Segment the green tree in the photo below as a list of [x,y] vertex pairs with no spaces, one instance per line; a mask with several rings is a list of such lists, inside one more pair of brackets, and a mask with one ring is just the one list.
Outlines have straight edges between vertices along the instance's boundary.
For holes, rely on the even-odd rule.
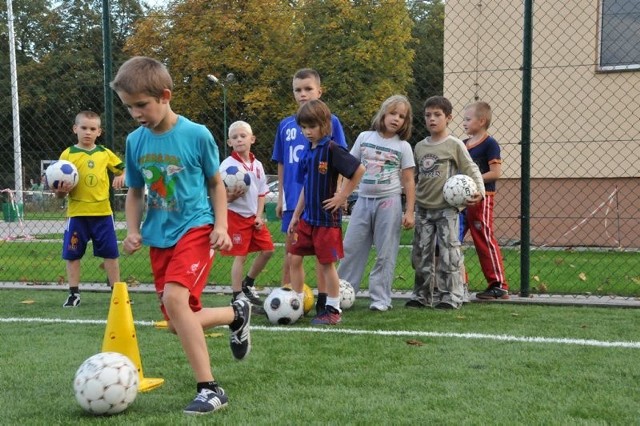
[[[167,64],[174,80],[174,96],[172,106],[176,112],[209,126],[223,153],[226,137],[223,133],[223,91],[221,86],[213,84],[207,79],[207,74],[213,74],[224,84],[227,92],[228,124],[237,119],[249,121],[259,141],[253,149],[268,167],[273,137],[278,118],[291,102],[290,80],[299,42],[291,37],[293,14],[287,0],[238,0],[222,2],[188,0],[171,4],[163,13],[153,14],[137,23],[135,35],[128,40],[126,50],[129,54],[153,56]],[[226,81],[226,75],[234,74],[234,81]],[[282,90],[285,83],[289,90]]]
[[339,0],[313,1],[259,0],[238,0],[222,2],[189,0],[172,3],[160,13],[150,15],[137,24],[135,34],[127,43],[126,50],[132,54],[151,55],[165,62],[170,68],[175,84],[173,104],[177,111],[207,125],[222,144],[222,89],[207,82],[206,74],[215,74],[222,82],[229,72],[235,75],[235,82],[226,82],[229,121],[244,119],[252,124],[259,142],[254,149],[269,169],[276,171],[266,159],[271,157],[271,142],[280,119],[295,112],[296,106],[292,99],[291,79],[294,72],[301,67],[313,67],[321,73],[325,90],[323,97],[343,122],[349,141],[353,142],[358,133],[369,128],[371,119],[385,98],[395,93],[407,93],[412,83],[411,69],[414,53],[410,47],[412,22],[403,1],[374,2]]
[[338,0],[300,1],[301,24],[296,28],[298,36],[304,40],[304,52],[305,64],[316,69],[321,73],[326,90],[323,97],[345,126],[348,140],[353,143],[360,132],[369,129],[371,120],[384,99],[394,94],[407,94],[413,81],[411,65],[414,58],[414,52],[410,45],[412,40],[411,31],[413,25],[404,1],[389,1],[381,2]]
[[[16,0],[13,4],[15,20],[16,48],[23,164],[26,178],[37,176],[40,169],[40,160],[56,158],[65,147],[75,142],[71,129],[75,115],[80,110],[90,109],[101,113],[104,109],[102,21],[102,2],[98,0],[65,0],[61,1],[27,0]],[[118,56],[133,24],[143,13],[139,1],[129,0],[112,1],[113,50]],[[10,99],[9,60],[1,62],[3,71],[0,77],[0,86],[6,99]],[[10,126],[7,132],[2,132],[1,152],[13,152]],[[0,105],[0,113],[3,123],[11,123],[11,102]],[[1,28],[2,52],[9,43],[5,25]],[[116,150],[122,150],[125,142],[121,138],[116,145]],[[3,12],[6,23],[6,8]]]
[[443,94],[444,22],[445,7],[442,0],[433,0],[429,1],[412,1],[409,5],[409,12],[414,23],[412,48],[417,52],[413,64],[413,73],[415,81],[410,91],[410,96],[414,112],[414,141],[416,142],[428,135],[423,114],[423,103],[428,97]]

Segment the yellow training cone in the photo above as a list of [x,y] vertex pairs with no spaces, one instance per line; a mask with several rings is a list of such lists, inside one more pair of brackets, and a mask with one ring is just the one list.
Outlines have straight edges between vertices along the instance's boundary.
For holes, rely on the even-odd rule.
[[142,392],[148,391],[156,388],[160,386],[164,383],[164,379],[160,378],[145,378],[143,372],[131,307],[131,303],[129,297],[126,283],[122,282],[116,282],[113,287],[110,306],[105,333],[103,341],[102,352],[115,352],[120,353],[126,356],[136,365],[139,376],[139,385],[138,390]]

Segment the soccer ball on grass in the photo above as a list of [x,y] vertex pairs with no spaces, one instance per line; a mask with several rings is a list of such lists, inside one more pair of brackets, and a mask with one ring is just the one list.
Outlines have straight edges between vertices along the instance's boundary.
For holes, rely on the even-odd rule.
[[348,309],[352,307],[355,302],[356,298],[355,290],[349,282],[343,279],[340,279],[340,309]]
[[79,179],[78,170],[74,164],[65,160],[59,160],[49,165],[45,172],[45,178],[47,186],[55,190],[59,189],[63,182],[67,182],[71,184],[72,188],[76,186]]
[[122,354],[114,352],[103,352],[92,356],[83,362],[75,374],[74,389],[76,400],[84,410],[92,414],[101,415],[117,414],[125,410],[135,399],[138,391],[139,379],[137,368],[129,358]]
[[226,188],[230,192],[236,189],[242,189],[245,193],[251,183],[251,178],[249,174],[242,170],[240,170],[238,166],[232,165],[221,170],[221,176]]
[[458,174],[447,179],[443,188],[443,195],[446,202],[452,206],[460,209],[465,207],[467,203],[478,190],[476,185],[472,178],[466,175]]
[[294,290],[288,287],[282,287],[274,290],[267,296],[263,306],[269,321],[275,325],[287,325],[294,324],[303,314],[303,303]]

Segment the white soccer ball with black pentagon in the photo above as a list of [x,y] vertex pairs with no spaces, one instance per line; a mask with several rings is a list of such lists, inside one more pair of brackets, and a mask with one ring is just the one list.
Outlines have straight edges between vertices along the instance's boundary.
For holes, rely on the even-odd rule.
[[52,189],[56,190],[61,186],[62,182],[67,182],[71,184],[72,188],[76,186],[79,179],[78,170],[74,164],[66,160],[59,160],[49,165],[45,172],[45,180],[48,187]]
[[231,165],[220,171],[221,176],[228,191],[232,191],[235,189],[241,189],[246,192],[248,188],[251,183],[251,179],[250,174],[242,170],[238,167],[234,165]]
[[356,294],[354,289],[352,285],[347,281],[343,279],[340,279],[340,309],[348,309],[352,307],[355,302],[356,298]]
[[120,413],[126,409],[135,399],[138,391],[139,379],[137,368],[129,358],[122,354],[114,352],[103,352],[92,356],[83,362],[75,374],[74,389],[76,399],[82,408],[89,413],[97,415],[108,415]]
[[269,321],[275,325],[287,325],[294,324],[303,314],[303,303],[293,289],[286,287],[282,287],[274,290],[267,296],[263,306]]
[[472,178],[466,175],[460,174],[456,174],[447,179],[443,188],[443,195],[446,202],[452,206],[458,208],[464,208],[466,204],[478,190],[476,185]]

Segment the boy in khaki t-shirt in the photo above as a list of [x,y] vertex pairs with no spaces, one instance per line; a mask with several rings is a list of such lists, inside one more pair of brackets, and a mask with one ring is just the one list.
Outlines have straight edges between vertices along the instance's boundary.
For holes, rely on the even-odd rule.
[[[424,279],[416,282],[411,300],[404,305],[410,308],[422,308],[433,305],[436,309],[458,309],[462,306],[464,289],[460,275],[462,260],[459,237],[459,217],[457,208],[450,206],[444,199],[442,190],[447,179],[456,174],[461,173],[470,176],[477,185],[479,191],[468,204],[472,205],[480,201],[484,196],[485,191],[481,175],[477,166],[472,160],[462,141],[450,135],[447,127],[452,118],[452,106],[449,100],[440,96],[433,96],[425,101],[425,117],[427,127],[431,135],[418,143],[414,149],[417,176],[416,193],[416,214],[412,261],[417,274]],[[435,270],[434,257],[436,236],[440,246],[438,287],[439,291],[435,296],[433,291]]]

